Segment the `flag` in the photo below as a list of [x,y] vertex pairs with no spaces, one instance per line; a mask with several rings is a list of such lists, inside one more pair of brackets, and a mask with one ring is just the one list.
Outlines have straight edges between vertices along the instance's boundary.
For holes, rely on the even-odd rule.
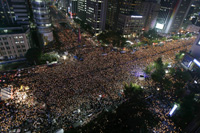
[[79,27],[78,39],[79,44],[81,41],[81,36],[80,29]]

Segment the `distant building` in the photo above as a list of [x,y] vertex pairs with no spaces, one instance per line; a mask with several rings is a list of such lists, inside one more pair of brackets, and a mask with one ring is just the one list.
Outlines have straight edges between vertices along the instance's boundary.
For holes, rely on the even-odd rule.
[[200,34],[199,34],[192,46],[191,49],[188,54],[185,55],[183,60],[182,62],[182,66],[183,64],[184,68],[194,71],[195,71],[195,70],[200,68]]
[[86,18],[86,12],[87,4],[87,0],[78,0],[78,9],[77,14],[78,18],[85,22]]
[[22,25],[29,25],[29,19],[30,17],[29,12],[30,14],[29,9],[29,4],[27,0],[0,0],[0,26],[5,26]]
[[105,30],[106,14],[107,5],[107,1],[105,0],[97,0],[95,1],[91,0],[87,0],[86,17],[86,23],[91,26],[92,29],[96,36],[97,35],[100,33]]
[[144,31],[149,31],[149,30],[154,28],[156,24],[157,17],[160,9],[160,4],[155,1],[146,1],[144,2],[141,3],[141,6],[138,7],[139,9],[140,16],[141,14],[144,18]]
[[123,37],[128,38],[134,38],[139,36],[142,32],[142,30],[144,26],[144,20],[143,16],[136,14],[129,15],[123,14],[119,14],[119,16],[117,25],[117,29],[121,34],[122,32]]
[[106,30],[116,30],[117,23],[119,12],[119,0],[108,0],[107,6],[106,17]]
[[140,13],[139,15],[140,10],[141,2],[140,0],[126,0],[124,1],[119,1],[119,13],[117,17],[117,31],[119,31],[124,37],[129,38],[134,38],[141,34],[142,34],[142,30],[144,26],[144,18]]
[[73,17],[77,15],[78,9],[78,0],[67,0],[69,1],[68,5],[67,10],[71,17],[72,16]]
[[33,0],[32,3],[32,7],[34,18],[34,20],[37,26],[37,29],[39,34],[39,38],[41,43],[41,45],[45,45],[49,42],[53,41],[53,35],[51,23],[50,19],[49,10],[49,1],[47,0]]
[[158,16],[155,28],[156,28],[158,32],[163,33],[173,33],[177,32],[180,28],[190,8],[191,3],[192,5],[192,0],[176,0],[178,1],[171,0],[167,1],[165,0],[161,0],[160,3],[161,7]]
[[29,29],[25,29],[21,27],[9,27],[5,28],[0,28],[0,55],[1,59],[14,59],[24,57],[25,54],[30,47],[31,47],[30,42],[30,31]]

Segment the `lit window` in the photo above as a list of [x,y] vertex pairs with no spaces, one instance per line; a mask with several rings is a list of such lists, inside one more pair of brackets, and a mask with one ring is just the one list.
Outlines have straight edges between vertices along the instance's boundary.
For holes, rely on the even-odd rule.
[[19,36],[19,38],[23,38],[23,36]]
[[15,42],[17,44],[20,42]]
[[24,43],[24,41],[20,41],[20,43]]

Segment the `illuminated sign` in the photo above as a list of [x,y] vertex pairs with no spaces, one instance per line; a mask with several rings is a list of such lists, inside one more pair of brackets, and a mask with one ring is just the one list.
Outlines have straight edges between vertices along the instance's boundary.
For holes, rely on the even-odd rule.
[[164,24],[157,23],[156,26],[156,28],[161,29],[163,29],[164,25]]
[[188,69],[189,68],[192,62],[191,60],[188,65]]
[[199,39],[198,45],[200,45],[200,41]]
[[174,112],[177,108],[178,106],[175,104],[169,114],[171,115],[169,116],[172,116]]
[[138,16],[132,15],[131,18],[143,18],[143,16]]
[[200,68],[200,62],[197,60],[195,59],[193,60],[195,64],[197,64]]

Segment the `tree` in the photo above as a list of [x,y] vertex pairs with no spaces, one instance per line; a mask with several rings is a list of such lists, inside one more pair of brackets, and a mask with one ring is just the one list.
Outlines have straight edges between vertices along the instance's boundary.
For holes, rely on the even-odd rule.
[[151,75],[152,79],[156,82],[160,83],[160,85],[163,81],[165,74],[164,66],[162,60],[162,58],[159,58],[155,61],[154,65],[155,63],[154,68],[155,66],[155,70]]
[[38,63],[41,56],[41,52],[42,53],[40,49],[36,47],[28,49],[27,53],[25,55],[26,59],[31,63],[33,64],[34,62],[34,64]]
[[185,37],[192,37],[192,34],[190,33],[185,35],[187,36]]
[[143,91],[141,87],[142,86],[140,86],[136,84],[131,83],[130,85],[126,84],[125,87],[125,91],[124,91],[126,96],[130,98],[137,97],[141,96],[139,95],[142,94]]

